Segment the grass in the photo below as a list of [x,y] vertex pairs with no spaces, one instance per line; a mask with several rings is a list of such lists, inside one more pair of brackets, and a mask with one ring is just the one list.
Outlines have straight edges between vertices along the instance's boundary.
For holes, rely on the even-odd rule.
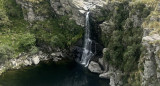
[[[152,33],[151,31],[150,35],[156,34],[160,34],[160,24],[159,20],[156,19],[159,19],[160,15],[160,12],[159,12],[155,10],[151,12],[149,16],[144,20],[146,21],[144,21],[142,26],[144,27],[142,28],[146,28],[151,29]],[[152,19],[152,20],[151,21],[151,19]],[[153,19],[154,19],[154,20],[153,21]]]

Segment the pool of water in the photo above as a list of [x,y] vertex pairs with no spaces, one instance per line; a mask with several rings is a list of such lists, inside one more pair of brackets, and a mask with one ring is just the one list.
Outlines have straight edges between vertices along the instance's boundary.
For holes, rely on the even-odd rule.
[[90,72],[85,68],[80,65],[75,63],[76,62],[68,62],[64,64],[61,63],[59,64],[51,62],[41,62],[39,65],[35,66],[25,67],[18,70],[11,70],[5,73],[1,76],[0,77],[0,86],[109,86],[109,80],[101,79],[99,78],[97,74],[94,74]]

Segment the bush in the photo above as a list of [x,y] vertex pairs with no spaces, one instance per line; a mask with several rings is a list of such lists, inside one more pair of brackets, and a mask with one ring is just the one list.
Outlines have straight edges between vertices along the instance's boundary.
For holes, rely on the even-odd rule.
[[0,64],[5,62],[7,60],[13,57],[14,56],[14,52],[13,48],[7,45],[2,45],[4,46],[0,46]]
[[8,25],[10,25],[10,22],[7,16],[6,15],[5,11],[1,9],[0,10],[0,27]]
[[36,46],[32,46],[29,50],[29,53],[32,54],[36,54],[39,50]]
[[77,24],[73,21],[71,19],[70,21],[68,16],[64,16],[62,17],[54,18],[49,20],[43,21],[41,21],[35,22],[31,30],[30,28],[30,31],[34,34],[36,38],[38,43],[41,42],[45,43],[46,44],[51,45],[54,49],[54,47],[58,48],[56,47],[63,48],[68,48],[75,43],[81,38],[82,38],[83,33],[83,29],[80,26],[76,25]]
[[52,46],[52,47],[56,48],[60,47],[58,48],[65,48],[65,42],[66,40],[63,35],[59,34],[60,35],[56,35],[51,38],[51,42],[50,42]]
[[15,0],[6,0],[5,2],[5,6],[6,12],[10,19],[11,18],[16,18],[14,17],[19,18],[23,18],[23,15],[21,7],[19,4],[17,4]]
[[[116,5],[114,9],[113,13],[109,13],[107,14],[112,14],[114,15],[110,16],[110,19],[107,18],[108,21],[114,22],[115,26],[114,30],[115,29],[111,34],[105,34],[105,32],[101,34],[103,35],[102,40],[105,44],[104,44],[107,49],[108,47],[108,51],[105,52],[105,56],[107,61],[112,65],[116,67],[116,68],[128,73],[130,72],[138,69],[138,61],[140,57],[141,53],[141,50],[140,50],[142,46],[141,43],[143,32],[142,34],[143,30],[144,29],[140,28],[140,25],[134,25],[135,23],[134,19],[133,21],[133,16],[136,14],[140,22],[141,20],[149,15],[150,11],[144,4],[138,3],[139,4],[129,6],[129,5],[125,0],[125,2],[117,4]],[[110,29],[112,29],[111,27]],[[107,36],[107,40],[106,38]]]
[[19,49],[23,51],[29,51],[30,48],[31,50],[32,46],[36,46],[35,45],[36,40],[34,35],[29,33],[25,33],[27,34],[23,34],[19,40]]
[[131,46],[127,46],[127,48],[123,55],[123,61],[125,62],[124,65],[124,69],[127,73],[128,72],[132,70],[137,69],[138,65],[138,62],[140,54],[140,47],[142,46],[134,44]]

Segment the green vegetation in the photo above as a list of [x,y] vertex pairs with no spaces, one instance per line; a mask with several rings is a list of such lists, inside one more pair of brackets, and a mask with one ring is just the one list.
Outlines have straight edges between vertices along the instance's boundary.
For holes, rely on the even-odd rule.
[[[51,13],[52,9],[51,10],[50,3],[49,3],[49,0],[33,0],[33,1],[36,1],[35,3],[34,2],[32,2],[33,3],[33,9],[35,13],[37,16],[43,16],[46,17],[46,16],[49,16],[52,15],[53,13]],[[38,1],[38,2],[37,2]]]
[[23,1],[28,1],[34,3],[39,3],[45,0],[25,0]]
[[56,18],[50,20],[42,21],[35,22],[33,26],[31,27],[30,31],[34,34],[35,34],[37,41],[40,42],[46,43],[52,46],[52,47],[65,48],[69,48],[69,46],[73,45],[75,42],[81,38],[83,34],[83,30],[80,26],[76,25],[74,21],[71,20],[70,21],[68,16],[65,16]]
[[21,18],[22,20],[23,16],[22,10],[20,5],[15,2],[15,0],[5,0],[4,5],[6,12],[7,16],[10,18],[19,18],[20,19]]
[[[145,19],[145,22],[143,22],[143,28],[146,28],[151,29],[152,33],[151,31],[150,35],[156,34],[160,34],[160,21],[159,23],[158,19],[160,16],[160,12],[156,10],[152,11],[150,15]],[[152,19],[153,21],[150,20]],[[153,20],[153,19],[154,19],[155,20]],[[153,29],[154,29],[154,30],[153,31]]]
[[[111,29],[115,29],[109,34],[106,34],[102,32],[102,40],[104,44],[105,47],[108,48],[106,52],[105,51],[105,56],[104,56],[109,63],[118,69],[119,69],[125,73],[126,75],[123,79],[124,83],[129,83],[131,84],[125,86],[139,86],[140,81],[140,77],[138,70],[138,62],[140,58],[142,45],[141,44],[142,37],[143,33],[143,29],[141,27],[140,21],[145,18],[150,14],[151,9],[144,4],[143,3],[129,4],[128,1],[124,0],[123,2],[118,3],[114,6],[114,10],[110,11],[106,11],[109,12],[105,14],[107,14],[106,19],[110,23],[114,23],[110,25],[113,25]],[[137,80],[136,81],[135,83],[130,82],[133,80]],[[103,11],[105,11],[104,8]],[[138,25],[137,23],[138,21]],[[136,75],[137,73],[137,77]],[[135,18],[136,17],[138,18]]]
[[[15,58],[19,56],[19,54],[24,52],[27,53],[33,54],[38,52],[40,46],[41,48],[41,42],[44,45],[50,46],[54,51],[54,48],[67,49],[75,43],[81,38],[83,34],[83,30],[82,27],[78,26],[73,20],[69,20],[69,16],[57,16],[56,18],[52,17],[50,17],[50,19],[42,21],[36,21],[32,22],[32,24],[28,22],[23,19],[23,14],[25,10],[25,9],[22,10],[20,5],[19,5],[14,1],[16,0],[0,0],[0,63],[2,63],[10,59],[11,58]],[[41,13],[43,15],[49,14],[50,6],[49,8],[48,2],[44,3],[40,3],[40,6],[43,6],[36,8],[35,6],[34,11],[37,13],[35,14],[39,14]],[[42,0],[36,0],[34,1],[38,1],[42,2]],[[34,3],[37,4],[37,3],[38,2]],[[29,0],[31,1],[33,0]],[[45,10],[44,8],[45,6]]]
[[157,4],[159,0],[132,0],[133,2],[146,4],[147,6],[155,8],[155,7]]
[[10,22],[7,16],[6,15],[5,11],[1,9],[0,10],[0,21],[1,19],[0,23],[0,27],[2,27],[10,24]]
[[[141,26],[139,25],[133,25],[136,23],[132,18],[132,16],[137,16],[139,20],[148,16],[150,12],[149,13],[149,8],[145,7],[145,5],[143,4],[138,3],[138,4],[132,6],[131,4],[131,7],[127,1],[122,2],[124,3],[118,3],[120,4],[116,5],[114,10],[113,13],[108,13],[111,14],[113,14],[112,17],[110,14],[110,19],[106,18],[114,23],[115,30],[111,33],[112,35],[105,34],[105,35],[103,34],[102,41],[106,39],[105,38],[104,36],[108,36],[107,43],[105,40],[104,44],[108,49],[108,51],[106,51],[106,55],[105,56],[107,60],[111,64],[115,66],[116,68],[120,69],[125,72],[130,72],[137,69],[138,65],[138,61],[141,53],[140,48],[141,48],[142,30]],[[125,9],[124,7],[129,7],[129,9]]]
[[5,45],[4,46],[0,46],[0,64],[5,62],[7,60],[12,56],[14,56],[14,51],[12,47]]

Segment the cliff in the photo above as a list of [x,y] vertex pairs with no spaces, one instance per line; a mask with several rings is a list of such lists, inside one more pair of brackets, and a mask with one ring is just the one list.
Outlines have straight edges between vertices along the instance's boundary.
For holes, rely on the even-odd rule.
[[[160,21],[159,17],[160,7],[159,1],[153,0],[149,1],[145,0],[83,0],[1,0],[0,7],[0,62],[0,69],[1,73],[8,69],[17,68],[33,64],[37,64],[41,61],[51,59],[55,61],[59,60],[67,56],[73,56],[72,51],[75,46],[82,47],[82,38],[84,33],[83,29],[85,21],[85,13],[90,10],[90,20],[92,29],[91,30],[92,40],[99,45],[103,46],[103,51],[97,47],[97,51],[103,52],[103,55],[96,55],[91,63],[88,68],[93,72],[99,73],[101,78],[105,78],[110,79],[110,86],[155,86],[160,84],[160,31],[159,29]],[[101,57],[103,58],[96,58]]]

